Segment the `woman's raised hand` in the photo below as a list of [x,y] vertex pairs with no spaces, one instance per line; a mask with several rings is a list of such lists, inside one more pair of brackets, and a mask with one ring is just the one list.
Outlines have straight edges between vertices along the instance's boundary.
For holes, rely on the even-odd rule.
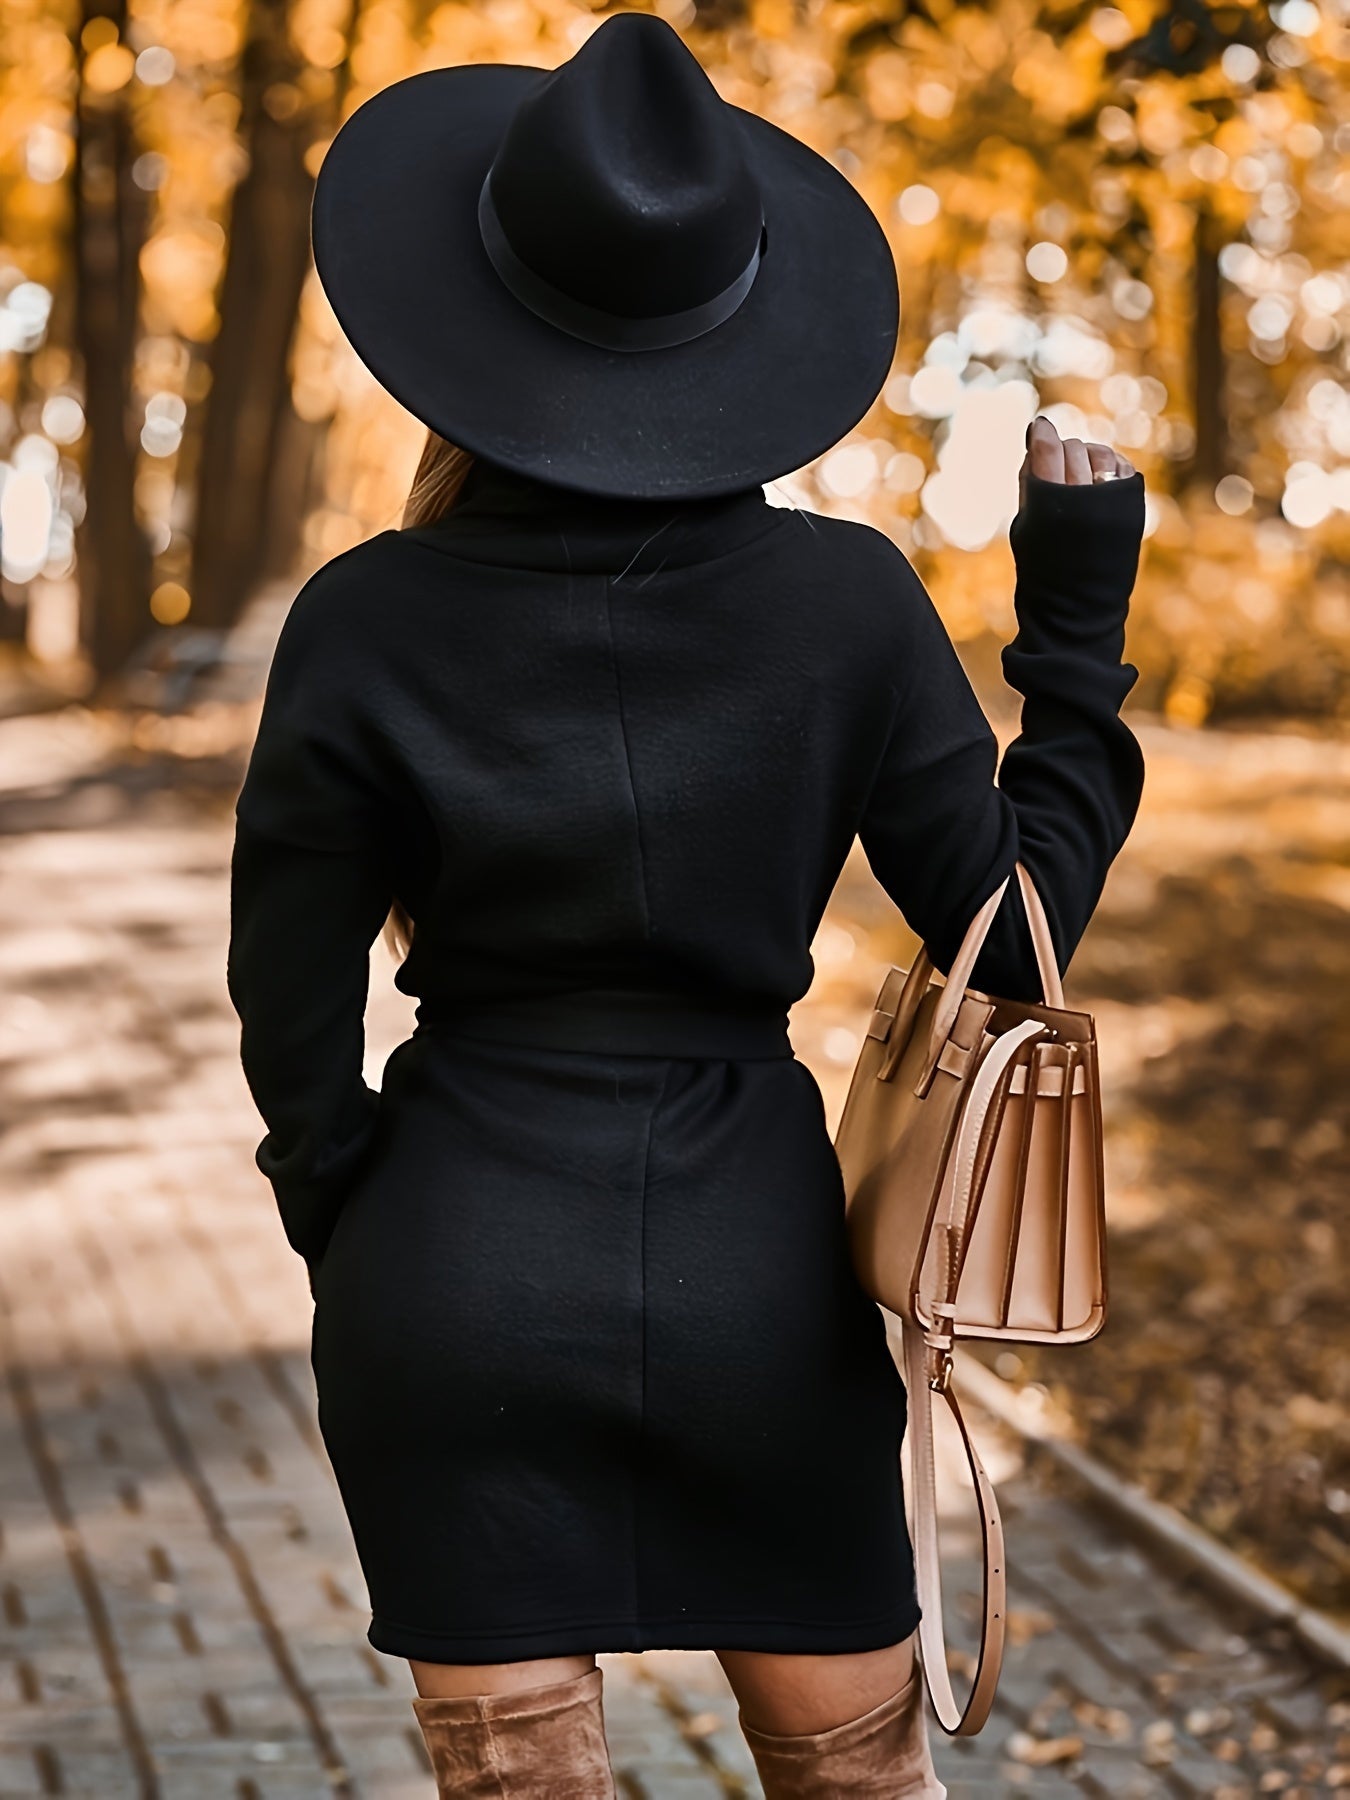
[[[1026,453],[1019,474],[1019,508],[1008,533],[1021,580],[1036,570],[1036,584],[1043,586],[1053,565],[1076,593],[1095,583],[1111,590],[1124,583],[1120,598],[1126,602],[1135,577],[1145,526],[1143,481],[1131,463],[1108,445],[1061,438],[1049,419],[1038,415],[1027,430]],[[1106,486],[1106,496],[1099,499],[1085,493],[1073,498],[1060,489]],[[1089,563],[1098,573],[1089,578]]]
[[1028,473],[1047,481],[1069,485],[1085,485],[1129,477],[1135,473],[1132,463],[1108,446],[1072,438],[1062,439],[1049,419],[1038,415],[1027,433],[1027,453],[1020,472],[1023,486]]

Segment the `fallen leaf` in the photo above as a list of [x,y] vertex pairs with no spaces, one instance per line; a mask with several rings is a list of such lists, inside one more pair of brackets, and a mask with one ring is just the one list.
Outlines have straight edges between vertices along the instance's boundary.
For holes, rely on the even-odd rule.
[[1071,1761],[1081,1755],[1084,1745],[1081,1737],[1065,1736],[1049,1739],[1038,1739],[1025,1732],[1017,1732],[1008,1740],[1007,1754],[1017,1761],[1031,1767],[1042,1767]]
[[1073,1716],[1079,1724],[1088,1729],[1100,1732],[1116,1741],[1123,1741],[1131,1735],[1131,1721],[1123,1709],[1104,1707],[1088,1700],[1078,1700],[1072,1707]]
[[710,1736],[719,1730],[723,1722],[719,1715],[712,1711],[705,1711],[692,1716],[683,1722],[683,1730],[686,1737],[703,1738]]
[[1007,1636],[1014,1647],[1021,1647],[1036,1637],[1056,1630],[1057,1621],[1052,1615],[1042,1610],[1013,1608],[1008,1611],[1006,1622]]
[[1187,1732],[1196,1737],[1204,1737],[1215,1731],[1225,1729],[1232,1721],[1231,1709],[1220,1707],[1211,1710],[1199,1708],[1190,1710],[1184,1717],[1184,1726]]

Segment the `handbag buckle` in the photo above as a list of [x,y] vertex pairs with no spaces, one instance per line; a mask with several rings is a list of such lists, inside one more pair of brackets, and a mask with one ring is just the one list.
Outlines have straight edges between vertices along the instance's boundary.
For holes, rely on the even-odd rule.
[[954,1334],[955,1307],[950,1303],[934,1302],[931,1307],[932,1323],[924,1333],[924,1340],[931,1359],[928,1380],[930,1391],[945,1396],[950,1386],[953,1366],[952,1349]]

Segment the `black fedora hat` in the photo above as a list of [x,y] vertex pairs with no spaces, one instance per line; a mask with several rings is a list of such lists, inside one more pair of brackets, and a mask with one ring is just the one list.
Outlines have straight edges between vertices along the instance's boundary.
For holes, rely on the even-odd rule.
[[532,477],[602,496],[708,498],[773,479],[819,456],[864,416],[890,371],[898,323],[898,283],[888,241],[866,202],[830,162],[786,131],[723,99],[675,30],[653,13],[614,13],[556,70],[489,62],[430,70],[394,83],[357,109],[334,138],[318,176],[311,223],[317,272],[339,322],[364,365],[416,418],[463,448]]

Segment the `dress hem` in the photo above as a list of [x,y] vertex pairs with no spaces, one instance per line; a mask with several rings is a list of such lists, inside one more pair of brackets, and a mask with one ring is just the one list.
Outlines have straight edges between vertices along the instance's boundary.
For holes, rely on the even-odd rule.
[[786,1654],[855,1653],[888,1647],[912,1635],[919,1625],[920,1609],[916,1605],[863,1621],[836,1622],[774,1619],[660,1618],[637,1621],[602,1620],[569,1622],[489,1633],[442,1633],[398,1625],[374,1615],[366,1635],[371,1646],[384,1654],[427,1661],[465,1664],[518,1661],[555,1656],[671,1649],[734,1649]]

